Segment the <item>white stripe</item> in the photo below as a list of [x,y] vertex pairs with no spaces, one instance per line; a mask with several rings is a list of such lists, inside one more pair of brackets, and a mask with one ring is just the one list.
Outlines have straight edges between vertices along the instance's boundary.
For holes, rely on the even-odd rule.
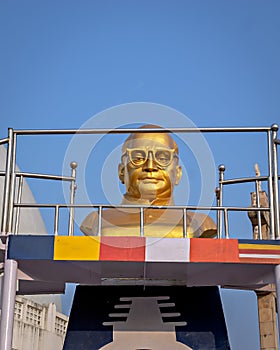
[[255,258],[272,259],[280,259],[280,255],[276,255],[260,254],[239,254],[239,257],[242,258]]
[[185,239],[181,238],[160,238],[146,237],[146,261],[160,261],[164,262],[168,261],[175,262],[190,262],[190,239],[186,238]]

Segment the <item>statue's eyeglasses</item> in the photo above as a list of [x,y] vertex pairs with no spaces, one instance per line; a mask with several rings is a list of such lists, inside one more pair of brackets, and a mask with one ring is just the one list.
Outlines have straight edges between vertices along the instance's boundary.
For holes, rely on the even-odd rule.
[[148,159],[151,153],[155,163],[161,168],[165,168],[169,166],[171,163],[174,157],[178,159],[178,155],[176,154],[174,149],[162,148],[154,148],[152,149],[148,147],[146,148],[135,148],[131,149],[127,148],[125,153],[121,157],[128,156],[129,161],[132,165],[136,167],[140,167],[144,165]]

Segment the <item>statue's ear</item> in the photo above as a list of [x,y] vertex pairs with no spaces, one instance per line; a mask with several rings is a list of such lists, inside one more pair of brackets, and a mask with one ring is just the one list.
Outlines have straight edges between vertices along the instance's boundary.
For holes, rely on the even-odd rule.
[[119,178],[122,184],[124,184],[124,164],[120,163],[118,166],[118,172]]
[[181,166],[177,165],[176,170],[176,171],[175,185],[178,185],[181,179],[182,175],[182,170]]

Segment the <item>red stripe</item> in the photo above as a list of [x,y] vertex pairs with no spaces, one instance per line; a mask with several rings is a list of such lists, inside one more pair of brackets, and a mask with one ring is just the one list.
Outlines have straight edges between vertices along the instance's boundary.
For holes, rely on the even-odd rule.
[[247,249],[239,248],[239,253],[246,254],[264,254],[279,255],[280,257],[280,250],[263,249]]
[[145,246],[146,242],[145,238],[139,237],[101,237],[100,254],[100,260],[113,261],[145,261]]

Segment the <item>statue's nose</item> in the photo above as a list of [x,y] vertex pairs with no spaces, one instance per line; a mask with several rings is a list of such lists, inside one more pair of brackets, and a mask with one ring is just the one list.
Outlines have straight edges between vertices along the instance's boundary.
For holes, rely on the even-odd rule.
[[156,171],[158,170],[156,162],[154,161],[153,154],[150,150],[148,153],[148,156],[143,168],[145,172],[146,171]]

